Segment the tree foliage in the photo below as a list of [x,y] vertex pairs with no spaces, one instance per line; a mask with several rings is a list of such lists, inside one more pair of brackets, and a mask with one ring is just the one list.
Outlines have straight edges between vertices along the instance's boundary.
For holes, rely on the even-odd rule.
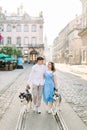
[[8,55],[12,55],[18,57],[18,56],[22,56],[22,54],[21,50],[17,49],[19,48],[9,46],[5,46],[1,48],[3,49],[0,50],[0,53],[3,53]]

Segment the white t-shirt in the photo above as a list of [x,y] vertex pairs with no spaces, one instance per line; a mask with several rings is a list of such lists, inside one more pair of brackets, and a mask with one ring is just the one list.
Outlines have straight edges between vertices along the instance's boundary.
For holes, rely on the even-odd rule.
[[27,82],[30,86],[30,84],[39,85],[43,85],[44,83],[44,75],[46,70],[46,66],[44,65],[35,64],[32,68],[31,72],[29,76],[29,78]]

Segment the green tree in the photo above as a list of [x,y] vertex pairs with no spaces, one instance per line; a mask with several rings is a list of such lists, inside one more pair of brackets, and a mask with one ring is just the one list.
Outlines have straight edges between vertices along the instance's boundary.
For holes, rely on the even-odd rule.
[[19,57],[17,56],[22,56],[22,54],[21,50],[17,49],[19,48],[9,46],[5,46],[1,48],[3,49],[0,50],[0,53],[4,53],[5,54],[14,56]]

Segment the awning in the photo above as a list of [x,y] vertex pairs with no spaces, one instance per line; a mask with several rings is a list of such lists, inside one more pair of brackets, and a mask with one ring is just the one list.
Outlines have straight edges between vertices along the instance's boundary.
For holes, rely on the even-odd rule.
[[0,53],[0,59],[1,59],[5,58],[10,57],[10,56],[3,53]]
[[10,61],[17,61],[17,59],[11,56],[11,57],[4,58],[4,60],[5,62]]

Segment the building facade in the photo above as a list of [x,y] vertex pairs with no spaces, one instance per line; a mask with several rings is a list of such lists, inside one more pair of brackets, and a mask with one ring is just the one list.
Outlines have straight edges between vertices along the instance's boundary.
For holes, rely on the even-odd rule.
[[1,6],[0,9],[0,36],[2,37],[2,41],[0,41],[0,49],[3,46],[14,46],[20,49],[22,52],[24,60],[30,62],[34,62],[36,59],[38,55],[42,55],[43,56],[44,49],[43,38],[43,25],[44,21],[42,12],[41,11],[38,17],[33,17],[28,14],[29,13],[24,13],[22,4],[17,10],[17,13],[13,13],[9,15],[8,15],[6,11],[3,13]]
[[44,42],[44,55],[46,62],[52,61],[52,46],[48,44],[47,39],[47,37],[45,35]]
[[82,29],[79,34],[79,36],[82,38],[82,42],[83,44],[81,52],[82,52],[82,64],[87,64],[87,0],[80,0],[82,3]]
[[52,46],[52,59],[55,63],[58,62],[59,58],[58,55],[59,57],[58,45],[59,41],[58,43],[59,38],[58,40],[59,37],[56,37],[54,40],[54,42]]
[[64,29],[62,29],[58,36],[54,41],[53,45],[53,49],[55,54],[53,55],[56,55],[52,57],[54,57],[56,61],[54,62],[62,63],[77,64],[81,64],[81,54],[82,40],[78,34],[81,29],[82,23],[81,25],[82,21],[82,17],[80,16],[76,16],[76,18],[66,25]]

